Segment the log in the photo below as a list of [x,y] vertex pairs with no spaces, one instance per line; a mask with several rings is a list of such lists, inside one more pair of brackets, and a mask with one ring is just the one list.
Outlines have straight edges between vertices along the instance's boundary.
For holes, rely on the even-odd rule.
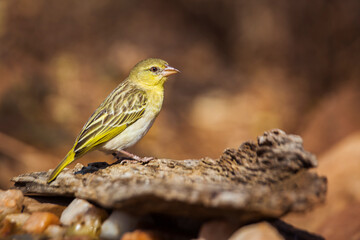
[[109,164],[103,162],[90,164],[86,167],[79,163],[72,169],[65,169],[51,185],[45,182],[52,171],[27,173],[13,178],[14,187],[21,190],[27,195],[48,196],[70,196],[89,200],[105,208],[118,209],[136,214],[143,214],[155,213],[204,219],[223,218],[246,222],[267,218],[277,218],[289,212],[304,212],[325,201],[327,185],[326,177],[319,176],[314,172],[308,171],[317,166],[317,161],[314,155],[304,150],[301,137],[288,134],[278,129],[273,129],[258,137],[256,143],[249,141],[244,143],[237,149],[226,149],[218,159],[209,158],[180,160],[166,159],[154,159],[147,163],[143,163],[125,160]]

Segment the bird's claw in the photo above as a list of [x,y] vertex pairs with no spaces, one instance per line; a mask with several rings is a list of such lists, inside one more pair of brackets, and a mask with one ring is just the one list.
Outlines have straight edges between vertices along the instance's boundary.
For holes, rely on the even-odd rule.
[[142,157],[144,158],[135,159],[135,160],[143,163],[147,163],[154,159],[154,157]]
[[148,163],[150,161],[154,159],[154,157],[140,157],[135,155],[131,157],[134,158],[132,159],[138,162],[144,163]]
[[131,159],[126,158],[122,156],[120,156],[120,154],[115,153],[111,154],[118,160],[122,162],[132,162],[134,161],[143,163],[147,163],[154,159],[154,157],[140,157],[136,155],[133,155],[129,156]]

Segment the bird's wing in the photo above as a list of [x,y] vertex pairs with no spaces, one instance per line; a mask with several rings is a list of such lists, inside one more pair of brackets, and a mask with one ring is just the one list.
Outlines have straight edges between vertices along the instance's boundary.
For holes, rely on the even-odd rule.
[[135,122],[143,116],[147,103],[146,92],[138,89],[132,89],[118,92],[114,90],[99,108],[97,109],[84,126],[75,143],[74,148],[75,156],[76,158],[80,157],[89,151],[102,144],[110,140],[125,130],[127,127]]

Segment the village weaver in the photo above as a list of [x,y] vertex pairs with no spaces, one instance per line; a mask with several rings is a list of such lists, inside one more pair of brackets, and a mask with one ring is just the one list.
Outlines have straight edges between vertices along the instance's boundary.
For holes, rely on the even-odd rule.
[[169,76],[179,72],[180,71],[168,65],[166,61],[159,59],[150,58],[142,61],[135,65],[126,79],[111,92],[108,96],[95,111],[83,127],[72,148],[65,157],[53,171],[48,179],[48,183],[52,182],[66,166],[83,156],[87,153],[97,149],[106,152],[114,153],[117,155],[120,153],[138,161],[147,161],[152,158],[141,158],[124,150],[137,142],[147,133],[161,109],[164,96],[164,84]]

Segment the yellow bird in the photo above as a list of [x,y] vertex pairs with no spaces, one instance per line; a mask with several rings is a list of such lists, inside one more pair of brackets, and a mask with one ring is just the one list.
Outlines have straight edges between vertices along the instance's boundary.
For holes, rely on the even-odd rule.
[[147,161],[152,158],[141,158],[124,150],[137,142],[147,133],[161,109],[164,96],[164,84],[169,76],[179,72],[180,71],[168,65],[166,61],[159,59],[150,58],[139,62],[131,71],[128,77],[119,86],[115,88],[95,111],[83,127],[72,148],[65,157],[53,171],[48,179],[48,183],[52,182],[66,166],[87,153],[96,149],[117,154],[121,153],[139,161]]

